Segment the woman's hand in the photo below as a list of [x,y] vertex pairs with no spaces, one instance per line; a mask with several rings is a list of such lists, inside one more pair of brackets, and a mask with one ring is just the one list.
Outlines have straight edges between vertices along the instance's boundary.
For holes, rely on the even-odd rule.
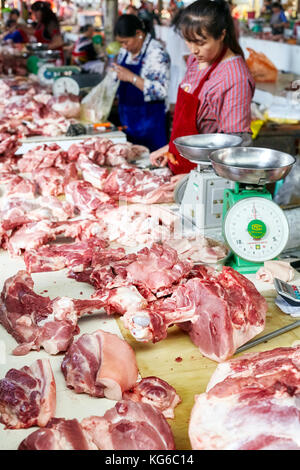
[[166,166],[168,161],[168,157],[167,155],[168,149],[168,145],[165,146],[155,151],[150,154],[150,161],[153,166],[162,167]]
[[134,76],[133,72],[132,72],[127,68],[117,64],[115,64],[114,67],[114,69],[117,74],[117,76],[120,81],[131,82],[133,81]]

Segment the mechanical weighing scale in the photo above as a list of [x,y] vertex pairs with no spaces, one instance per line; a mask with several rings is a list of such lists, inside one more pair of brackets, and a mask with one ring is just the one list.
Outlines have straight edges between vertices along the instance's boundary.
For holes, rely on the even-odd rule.
[[[175,202],[180,205],[180,212],[182,216],[190,221],[200,230],[206,234],[213,235],[210,230],[220,229],[222,225],[222,215],[223,197],[224,189],[229,188],[233,188],[234,184],[231,180],[222,178],[216,175],[212,168],[209,156],[215,150],[242,145],[242,137],[218,133],[216,134],[200,134],[175,138],[174,143],[181,156],[196,164],[197,168],[189,172],[178,184],[175,189],[174,194]],[[217,230],[219,234],[221,230]]]
[[58,96],[67,93],[79,96],[81,88],[91,88],[99,84],[103,77],[103,75],[96,73],[82,73],[80,67],[74,66],[58,66],[46,63],[39,67],[38,74],[39,81],[44,85],[52,86],[54,96]]
[[223,215],[223,236],[232,251],[232,256],[227,263],[241,273],[255,273],[266,261],[274,259],[284,250],[289,238],[289,224],[284,212],[277,204],[272,201],[272,196],[266,187],[266,183],[274,183],[285,178],[290,171],[296,159],[288,154],[266,148],[244,147],[237,147],[214,151],[210,156],[214,171],[220,177],[234,182],[234,188],[225,188],[224,192]]

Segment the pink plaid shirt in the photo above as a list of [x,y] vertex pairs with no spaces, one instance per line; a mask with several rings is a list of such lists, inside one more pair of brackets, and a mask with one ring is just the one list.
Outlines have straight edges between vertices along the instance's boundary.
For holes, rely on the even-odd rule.
[[[235,56],[220,63],[212,73],[208,80],[205,82],[199,95],[200,104],[198,109],[197,122],[199,133],[214,133],[218,132],[227,133],[240,133],[251,132],[250,126],[251,120],[251,112],[250,107],[255,87],[255,83],[244,60],[241,56]],[[187,71],[180,86],[189,93],[193,93],[202,77],[208,68],[199,71],[198,61],[193,54],[188,58],[187,65]]]

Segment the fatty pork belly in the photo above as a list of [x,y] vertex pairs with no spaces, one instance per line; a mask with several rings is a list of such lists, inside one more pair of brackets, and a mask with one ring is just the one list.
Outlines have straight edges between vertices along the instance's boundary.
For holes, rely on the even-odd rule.
[[88,450],[99,450],[91,440],[88,435],[83,429],[77,419],[73,419],[67,420],[63,418],[52,418],[45,428],[37,430],[27,436],[19,445],[18,450]]
[[189,435],[191,443],[193,449],[202,450],[300,450],[300,347],[293,348],[277,348],[272,350],[256,353],[250,353],[219,365],[211,378],[206,392],[195,396],[195,403],[191,413],[189,428]]
[[221,273],[208,269],[195,270],[190,272],[190,279],[182,280],[181,285],[175,288],[169,298],[159,300],[139,309],[128,309],[122,318],[126,327],[137,340],[158,342],[167,336],[167,330],[170,325],[176,324],[189,333],[191,339],[203,355],[213,360],[221,362],[233,355],[237,348],[264,330],[267,307],[267,303],[263,296],[258,292],[253,284],[240,274],[228,267],[224,267]]
[[56,386],[51,366],[48,359],[39,359],[33,363],[30,367],[25,366],[20,369],[10,369],[7,373],[4,378],[0,380],[0,422],[4,424],[6,428],[13,429],[28,428],[34,426],[46,426],[49,420],[54,416],[56,407]]
[[104,397],[115,400],[121,400],[123,392],[130,389],[135,385],[138,375],[138,371],[134,351],[128,343],[114,334],[109,333],[102,330],[98,330],[91,334],[83,334],[70,346],[66,354],[62,363],[61,368],[66,380],[68,387],[73,389],[77,393],[86,393],[92,396],[100,397]]
[[130,400],[123,400],[116,403],[114,407],[106,412],[103,417],[93,416],[83,419],[81,426],[100,450],[175,450],[175,444],[171,429],[161,412],[147,403],[136,403]]
[[66,351],[71,343],[74,335],[78,333],[79,329],[77,325],[78,318],[84,314],[92,312],[101,308],[102,302],[88,299],[86,300],[72,299],[67,297],[57,297],[52,300],[48,297],[44,297],[37,294],[33,291],[34,284],[32,279],[26,271],[19,271],[18,273],[5,281],[0,301],[0,322],[19,344],[14,350],[12,354],[19,355],[25,355],[31,350],[38,350],[42,347],[50,354],[56,354],[62,351]]
[[46,427],[33,432],[20,443],[18,450],[175,450],[174,440],[171,429],[165,418],[158,410],[147,404],[124,400],[121,400],[111,409],[106,412],[103,417],[93,416],[83,419],[80,424],[76,419],[70,420],[59,418],[53,418]]

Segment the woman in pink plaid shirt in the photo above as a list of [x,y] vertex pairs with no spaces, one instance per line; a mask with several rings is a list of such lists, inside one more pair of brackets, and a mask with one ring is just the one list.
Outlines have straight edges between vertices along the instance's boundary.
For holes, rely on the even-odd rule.
[[171,139],[168,145],[154,152],[150,156],[151,163],[158,166],[169,165],[174,174],[187,173],[196,166],[180,156],[173,142],[176,137],[201,133],[222,133],[243,135],[244,141],[251,141],[251,112],[250,108],[255,86],[254,81],[245,62],[243,52],[237,40],[229,6],[224,0],[198,0],[185,9],[181,18],[179,28],[191,52],[187,65],[187,71],[179,88],[175,110]]

